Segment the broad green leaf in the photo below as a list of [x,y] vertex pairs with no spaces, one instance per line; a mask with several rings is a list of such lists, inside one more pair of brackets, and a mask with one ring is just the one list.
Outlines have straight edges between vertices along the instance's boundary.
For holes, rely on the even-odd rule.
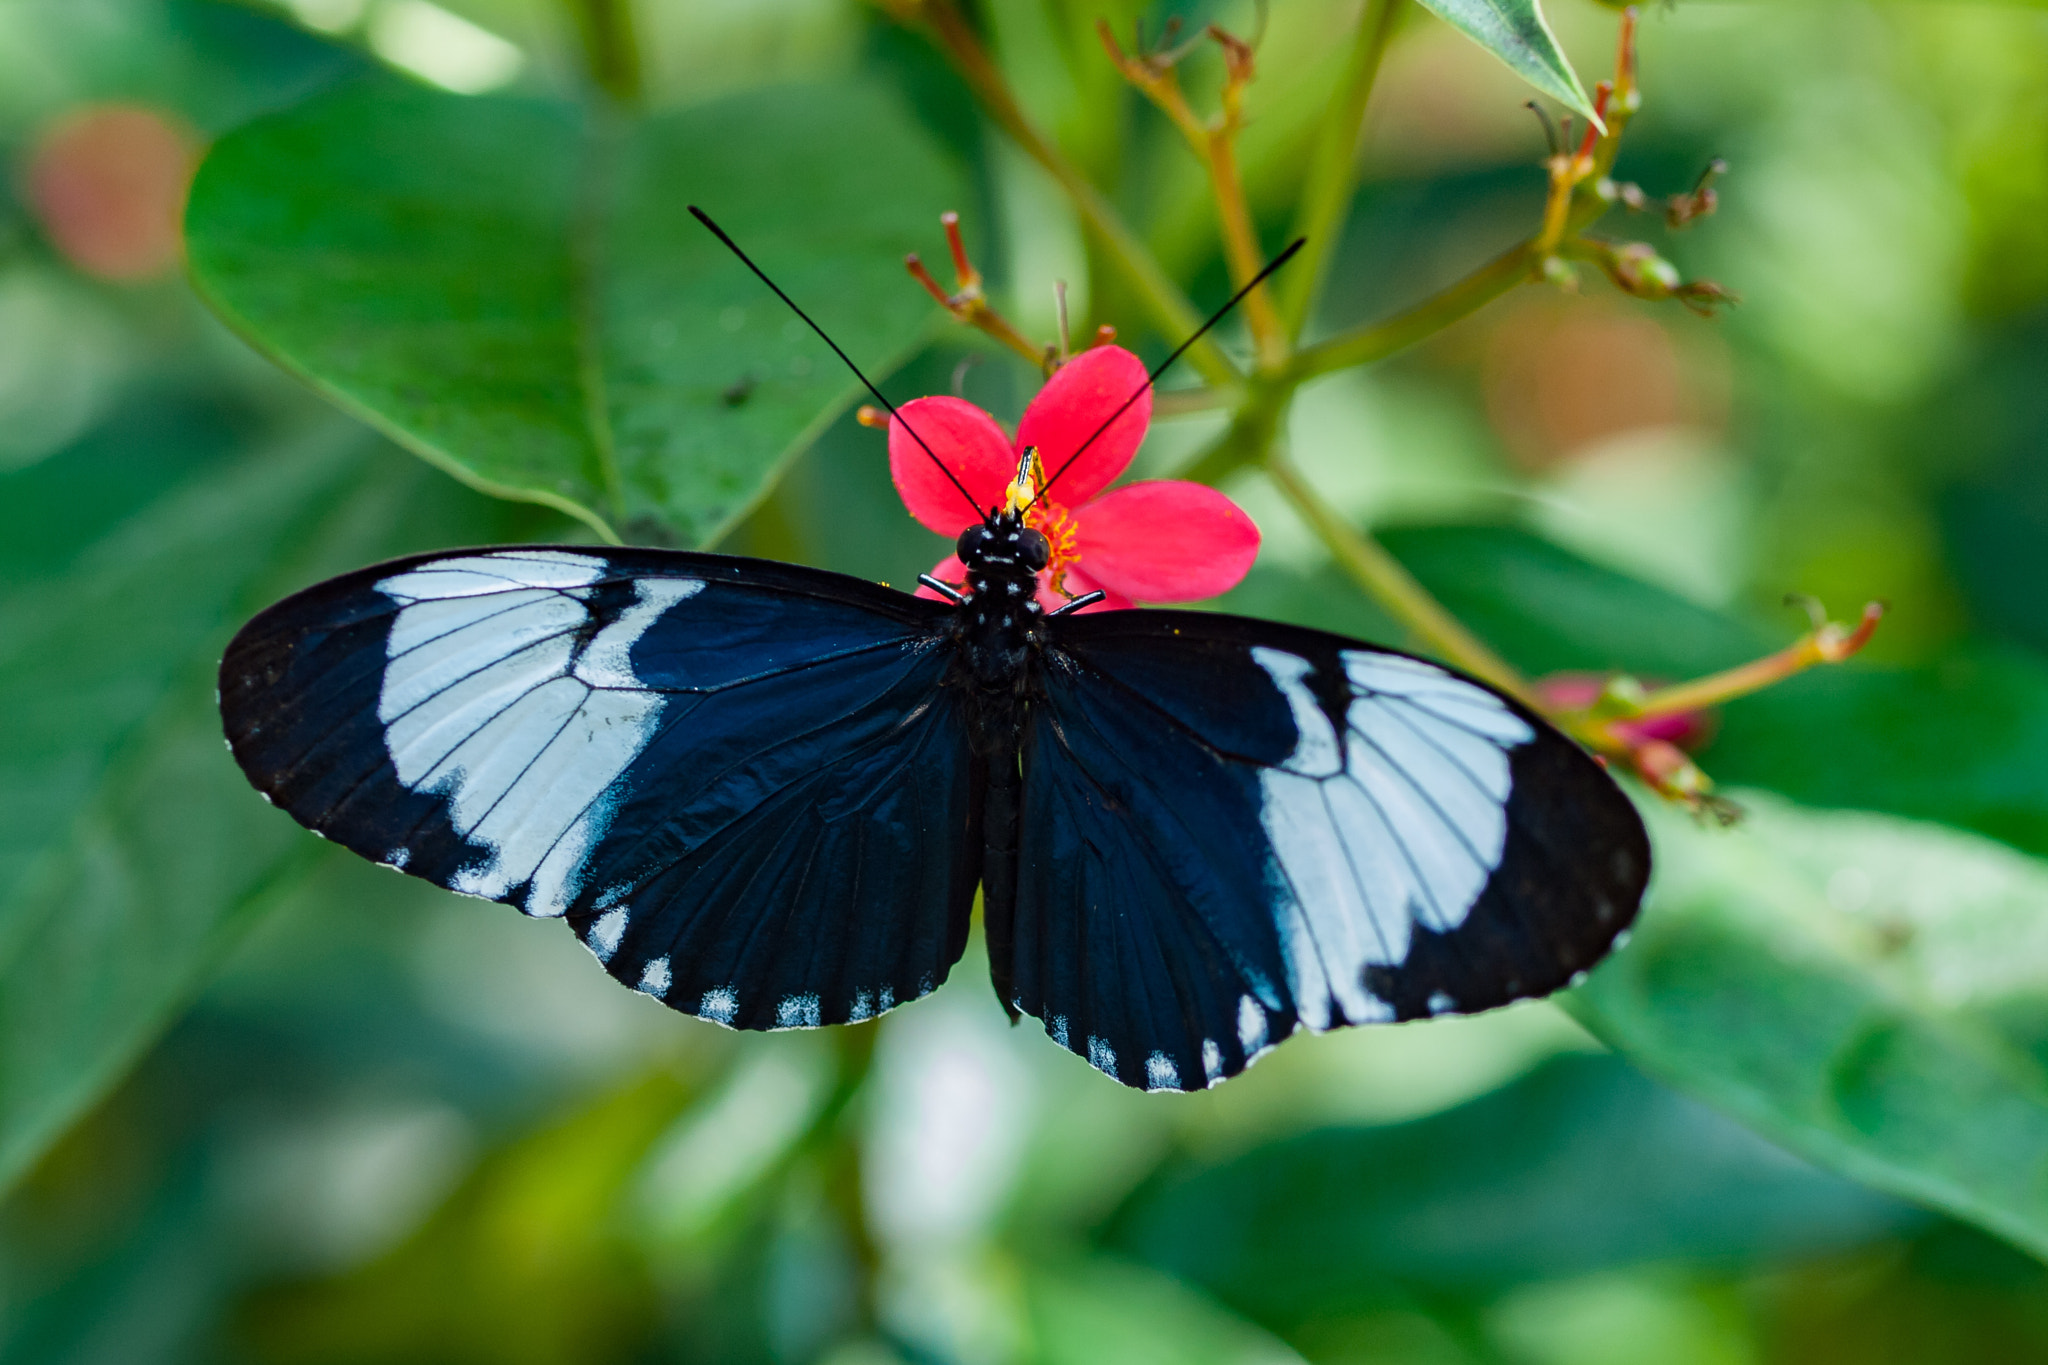
[[201,982],[220,954],[320,848],[252,794],[224,750],[213,704],[215,667],[229,633],[247,613],[310,579],[409,547],[480,540],[506,528],[489,505],[359,434],[342,429],[201,475],[112,531],[68,571],[0,598],[0,845],[0,1188],[8,1184],[52,1137],[112,1081]]
[[1640,1065],[1808,1157],[1876,1187],[1939,1207],[2048,1256],[2048,914],[2048,869],[1999,845],[1955,831],[1878,815],[1806,811],[1759,793],[1743,796],[1749,818],[1732,830],[1704,828],[1669,807],[1647,810],[1658,860],[1652,894],[1633,939],[1568,1000],[1581,1021]]
[[[2031,853],[2048,852],[2048,664],[2019,648],[1972,643],[1924,667],[1896,668],[1853,662],[1813,671],[1723,708],[1719,734],[1700,756],[1703,766],[1720,782],[1768,787],[1812,805],[1853,807],[1936,820],[1993,835]],[[1714,612],[1581,559],[1523,532],[1487,527],[1408,528],[1387,533],[1384,541],[1440,599],[1517,665],[1535,676],[1566,670],[1621,670],[1670,681],[1724,668],[1783,646],[1807,627],[1803,618],[1788,611],[1775,630]]]
[[1417,0],[1423,6],[1485,48],[1531,86],[1586,117],[1594,118],[1591,103],[1550,27],[1538,0]]
[[1484,1295],[1518,1283],[1650,1263],[1723,1263],[1855,1245],[1921,1217],[1915,1210],[1799,1162],[1712,1111],[1659,1086],[1611,1056],[1560,1057],[1498,1091],[1438,1115],[1392,1126],[1325,1128],[1273,1142],[1216,1164],[1172,1166],[1132,1198],[1111,1224],[1113,1246],[1204,1288],[1258,1321],[1282,1329],[1419,1295]]
[[884,372],[933,319],[931,302],[902,275],[904,252],[932,242],[937,214],[963,199],[961,177],[889,96],[857,83],[759,90],[629,124],[553,102],[459,97],[380,79],[353,85],[224,137],[201,168],[187,212],[188,253],[200,292],[249,340],[342,405],[477,489],[550,505],[635,540],[701,545],[714,540],[765,493],[779,469],[857,390],[842,364],[685,210],[700,203],[863,365]]
[[1081,1261],[1027,1267],[1023,1280],[1030,1348],[1020,1356],[1036,1365],[1300,1365],[1301,1358],[1283,1343],[1181,1283],[1142,1266],[1101,1256]]
[[1626,670],[1647,678],[1676,679],[1734,665],[1784,643],[1805,627],[1804,618],[1788,611],[1779,635],[1698,605],[1665,590],[1589,562],[1526,531],[1496,526],[1395,527],[1382,533],[1383,543],[1463,620],[1520,668],[1535,676],[1571,670]]

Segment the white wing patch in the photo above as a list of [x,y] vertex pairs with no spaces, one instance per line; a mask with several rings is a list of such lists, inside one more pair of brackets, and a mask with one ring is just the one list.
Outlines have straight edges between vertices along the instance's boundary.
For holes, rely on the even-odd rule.
[[1351,694],[1341,735],[1306,682],[1314,664],[1284,651],[1259,646],[1250,652],[1289,705],[1298,730],[1295,751],[1281,766],[1261,773],[1262,821],[1274,854],[1274,907],[1301,1024],[1319,1032],[1336,1022],[1332,1005],[1352,1024],[1390,1020],[1394,1010],[1364,988],[1365,968],[1404,962],[1416,923],[1443,933],[1461,924],[1504,854],[1510,750],[1534,738],[1534,730],[1493,694],[1421,661],[1361,651],[1340,654]]
[[821,1020],[820,996],[813,993],[786,997],[778,1003],[776,1027],[784,1029],[819,1027]]
[[593,925],[587,942],[590,949],[601,961],[608,962],[616,952],[627,926],[628,912],[622,907],[615,907],[603,913]]
[[651,737],[663,702],[631,673],[632,646],[665,611],[704,588],[702,579],[645,579],[636,584],[638,599],[595,635],[577,658],[577,633],[591,622],[588,596],[607,568],[603,558],[566,552],[531,551],[454,558],[407,571],[377,583],[377,590],[402,605],[391,626],[378,712],[398,780],[410,789],[444,796],[455,828],[490,856],[456,880],[455,890],[496,900],[528,882],[527,914],[561,916],[582,889],[586,856],[608,824],[613,809],[605,794]]

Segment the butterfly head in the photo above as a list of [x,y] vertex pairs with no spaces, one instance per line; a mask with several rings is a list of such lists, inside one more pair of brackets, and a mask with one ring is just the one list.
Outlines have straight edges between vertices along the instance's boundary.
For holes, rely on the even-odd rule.
[[1016,474],[1006,489],[1004,504],[991,510],[987,520],[967,527],[956,542],[956,553],[980,592],[980,579],[1032,581],[1051,559],[1051,546],[1044,534],[1026,523],[1026,515],[1045,479],[1036,447],[1027,447],[1020,456]]
[[1021,574],[1032,578],[1048,564],[1051,551],[1049,542],[1041,532],[1025,524],[1020,513],[1006,508],[994,513],[989,522],[972,524],[962,532],[956,544],[956,553],[970,574],[1006,577]]

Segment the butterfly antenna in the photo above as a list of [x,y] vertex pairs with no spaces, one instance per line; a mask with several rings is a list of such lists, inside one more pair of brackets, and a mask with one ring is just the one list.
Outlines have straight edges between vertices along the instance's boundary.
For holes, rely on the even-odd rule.
[[1252,291],[1289,261],[1306,244],[1306,237],[1295,240],[1269,262],[1147,376],[1146,380],[1040,485],[1029,505],[1035,505],[1087,449],[1146,392],[1151,389],[1158,379],[1182,355],[1226,316]]
[[980,507],[961,481],[936,454],[931,447],[835,341],[800,307],[703,211],[695,205],[688,205],[688,210],[760,279],[770,290],[823,340],[890,416],[902,426],[965,499],[984,525],[990,524],[989,514]]

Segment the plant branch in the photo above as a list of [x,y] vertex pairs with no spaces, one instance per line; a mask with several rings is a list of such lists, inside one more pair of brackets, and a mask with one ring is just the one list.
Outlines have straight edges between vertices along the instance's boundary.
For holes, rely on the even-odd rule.
[[1152,411],[1154,421],[1172,419],[1236,406],[1241,396],[1240,391],[1201,387],[1193,388],[1155,390]]
[[[1234,57],[1232,79],[1226,84],[1224,121],[1210,136],[1206,162],[1217,205],[1224,249],[1234,285],[1240,287],[1256,277],[1266,262],[1244,189],[1237,158],[1236,139],[1241,125],[1241,82],[1249,80],[1251,54],[1244,48],[1242,60],[1245,75],[1239,79]],[[1273,299],[1271,285],[1262,283],[1244,298],[1245,322],[1256,343],[1262,366],[1273,368],[1284,361],[1289,343]]]
[[1557,255],[1570,259],[1589,261],[1599,267],[1617,289],[1631,296],[1653,302],[1674,299],[1701,316],[1713,316],[1719,307],[1739,302],[1739,295],[1712,280],[1684,280],[1675,267],[1645,242],[1619,244],[1577,235],[1560,244]]
[[1280,312],[1288,335],[1298,338],[1321,288],[1330,252],[1334,249],[1356,185],[1358,146],[1367,109],[1403,0],[1367,0],[1347,64],[1320,129],[1305,180],[1293,236],[1306,239],[1303,258],[1295,264],[1293,276],[1279,286]]
[[1816,604],[1808,603],[1816,618],[1814,629],[1787,647],[1765,657],[1702,678],[1648,691],[1611,686],[1586,714],[1590,721],[1607,725],[1626,724],[1715,707],[1776,684],[1817,665],[1844,662],[1868,643],[1884,613],[1883,603],[1868,603],[1854,628],[1825,620]]
[[1291,385],[1275,385],[1255,375],[1234,408],[1230,424],[1220,436],[1184,467],[1176,472],[1175,477],[1214,486],[1239,468],[1265,462],[1275,445],[1280,426],[1288,411],[1292,392]]
[[[886,6],[898,18],[921,17],[958,74],[974,93],[987,114],[1063,188],[1082,218],[1153,313],[1155,321],[1168,335],[1191,336],[1204,319],[1100,192],[1029,120],[1010,89],[1007,81],[953,0],[907,0]],[[1190,350],[1188,359],[1212,384],[1231,384],[1239,378],[1237,367],[1211,338],[1205,337]]]
[[1515,246],[1457,282],[1395,317],[1340,333],[1294,355],[1287,373],[1297,382],[1331,371],[1378,361],[1414,345],[1470,314],[1531,278],[1538,259],[1534,238]]
[[[1224,253],[1235,285],[1242,287],[1255,278],[1265,264],[1237,163],[1236,140],[1243,127],[1243,95],[1256,70],[1250,45],[1212,24],[1206,34],[1223,48],[1227,68],[1219,117],[1205,122],[1189,106],[1178,80],[1176,64],[1183,53],[1128,55],[1120,48],[1107,21],[1098,19],[1097,30],[1105,50],[1120,72],[1175,124],[1206,171],[1217,209]],[[1275,368],[1284,358],[1287,341],[1268,289],[1263,284],[1245,297],[1246,323],[1258,345],[1262,366]]]
[[1606,129],[1603,134],[1590,127],[1576,152],[1561,148],[1546,162],[1551,177],[1543,224],[1537,233],[1458,282],[1396,317],[1347,331],[1296,354],[1288,370],[1298,381],[1324,372],[1377,361],[1413,345],[1481,307],[1521,283],[1567,267],[1552,264],[1554,254],[1619,202],[1620,190],[1607,179],[1624,132],[1641,103],[1635,55],[1635,10],[1623,13],[1617,40],[1616,77],[1597,88]]
[[1523,678],[1451,614],[1378,542],[1355,529],[1348,520],[1322,499],[1285,457],[1276,452],[1268,456],[1264,466],[1281,492],[1310,525],[1349,576],[1427,648],[1447,662],[1540,711],[1543,705]]
[[948,294],[938,283],[915,252],[905,257],[907,270],[955,320],[977,328],[1049,374],[1056,365],[1059,354],[1054,348],[1037,346],[986,300],[981,273],[973,266],[960,233],[958,213],[947,210],[941,217],[955,271],[958,291]]

